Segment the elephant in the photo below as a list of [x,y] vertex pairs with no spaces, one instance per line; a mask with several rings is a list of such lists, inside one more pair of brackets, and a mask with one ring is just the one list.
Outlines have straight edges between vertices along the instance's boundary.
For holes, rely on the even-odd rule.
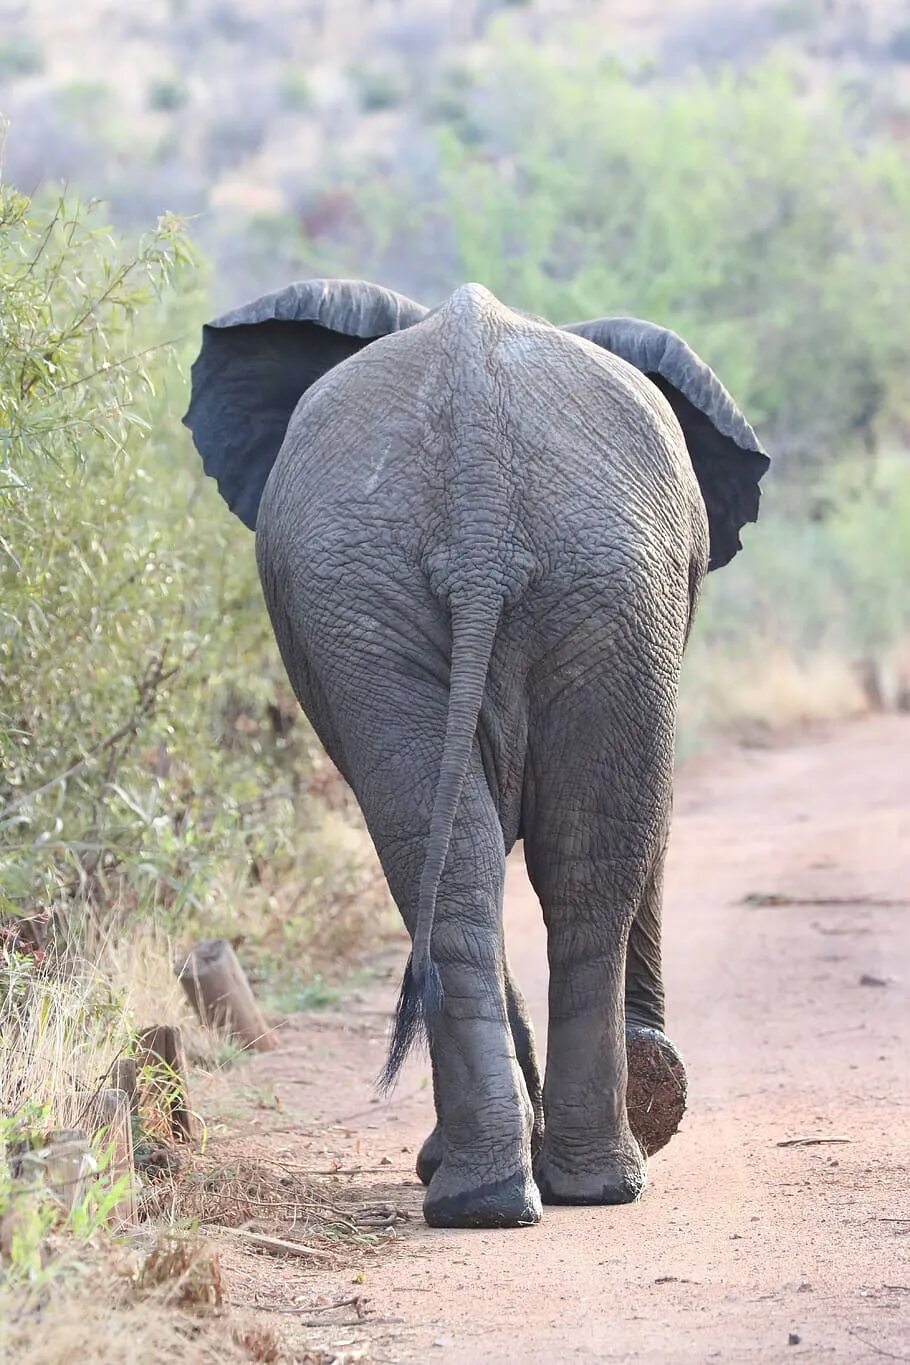
[[[685,1070],[665,1031],[660,949],[662,878],[669,829],[679,670],[704,576],[735,556],[744,524],[757,520],[761,479],[770,462],[751,427],[713,371],[673,331],[635,318],[610,317],[562,326],[507,306],[480,284],[465,284],[433,310],[371,282],[319,279],[295,283],[205,325],[184,422],[229,508],[252,530],[264,597],[290,683],[327,753],[353,790],[411,941],[383,1079],[390,1085],[413,1042],[424,1037],[429,1047],[437,1123],[417,1160],[431,1227],[513,1227],[537,1223],[544,1204],[602,1204],[633,1202],[646,1184],[646,1157],[673,1134],[685,1102]],[[546,922],[550,1031],[542,1083],[527,1009],[506,961],[502,917],[505,859],[518,840]]]

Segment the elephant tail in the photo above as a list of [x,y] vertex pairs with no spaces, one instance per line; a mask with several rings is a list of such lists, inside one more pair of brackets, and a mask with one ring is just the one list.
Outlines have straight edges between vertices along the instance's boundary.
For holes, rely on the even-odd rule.
[[403,977],[387,1061],[379,1082],[384,1091],[393,1085],[402,1064],[423,1029],[429,1030],[442,1011],[444,1001],[442,979],[432,956],[432,938],[439,888],[448,853],[458,805],[470,762],[503,599],[452,602],[452,647],[449,700],[445,737],[421,877],[411,953]]

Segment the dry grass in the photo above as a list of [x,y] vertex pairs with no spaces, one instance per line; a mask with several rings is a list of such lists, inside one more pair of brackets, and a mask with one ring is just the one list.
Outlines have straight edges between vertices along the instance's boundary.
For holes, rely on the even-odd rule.
[[[375,952],[377,937],[401,931],[401,922],[385,882],[377,856],[350,789],[326,758],[317,764],[310,790],[315,798],[297,838],[293,861],[286,866],[260,868],[260,883],[223,925],[264,974],[263,994],[275,993],[291,1008],[296,994],[315,976],[334,983],[347,977],[367,953]],[[222,903],[236,902],[236,893],[225,887],[217,891]]]
[[408,1213],[387,1202],[365,1203],[355,1189],[328,1179],[321,1179],[280,1159],[270,1160],[259,1153],[251,1158],[240,1139],[227,1138],[213,1142],[206,1153],[188,1153],[174,1177],[149,1187],[143,1194],[142,1209],[145,1218],[175,1226],[208,1226],[244,1229],[278,1235],[321,1251],[335,1252],[347,1260],[361,1252],[370,1255],[390,1237],[397,1225],[408,1220]]
[[683,753],[717,742],[718,738],[748,738],[800,725],[851,718],[865,713],[870,707],[859,672],[850,661],[837,655],[820,653],[803,662],[785,651],[770,648],[748,660],[714,651],[686,673],[680,698],[679,723]]
[[58,1365],[65,1360],[87,1365],[159,1365],[164,1361],[185,1365],[215,1365],[284,1359],[277,1338],[239,1314],[224,1310],[219,1262],[211,1248],[166,1238],[155,1244],[145,1257],[135,1257],[111,1247],[96,1249],[78,1265],[65,1259],[51,1285],[40,1290],[23,1288],[0,1291],[0,1320],[4,1328],[0,1344],[0,1365]]
[[[152,1365],[164,1360],[194,1365],[248,1361],[320,1362],[333,1358],[299,1345],[284,1347],[281,1333],[292,1333],[294,1323],[262,1324],[229,1302],[232,1276],[236,1298],[250,1300],[249,1284],[270,1273],[263,1264],[263,1252],[300,1265],[357,1265],[395,1236],[394,1226],[407,1216],[389,1205],[363,1206],[347,1188],[268,1158],[251,1159],[241,1139],[210,1135],[203,1151],[185,1144],[173,1150],[174,1164],[145,1169],[138,1197],[140,1227],[119,1235],[100,1206],[97,1187],[81,1221],[66,1221],[49,1196],[41,1196],[41,1214],[31,1233],[36,1252],[27,1258],[5,1239],[0,1250],[0,1365],[54,1365],[70,1360],[96,1365]],[[91,1100],[118,1052],[129,1046],[137,1028],[153,1020],[178,1023],[193,1034],[195,1051],[211,1051],[213,1044],[192,1022],[171,968],[170,943],[150,929],[98,939],[91,960],[79,954],[6,955],[11,987],[0,1005],[3,1027],[0,1075],[5,1115],[20,1116],[19,1130],[0,1127],[0,1161],[4,1140],[56,1127],[86,1126]],[[15,1211],[20,1188],[0,1180],[0,1220]],[[222,1272],[218,1243],[229,1249],[230,1275]],[[196,1076],[198,1092],[211,1099],[212,1086]]]
[[50,948],[45,955],[6,954],[0,966],[5,993],[0,1005],[0,1099],[8,1116],[24,1105],[41,1114],[47,1129],[84,1127],[94,1098],[117,1057],[129,1049],[138,1029],[154,1024],[177,1024],[185,1032],[194,1055],[210,1058],[218,1043],[192,1019],[171,964],[171,947],[165,936],[153,926],[143,925],[118,934],[88,926],[79,947]]

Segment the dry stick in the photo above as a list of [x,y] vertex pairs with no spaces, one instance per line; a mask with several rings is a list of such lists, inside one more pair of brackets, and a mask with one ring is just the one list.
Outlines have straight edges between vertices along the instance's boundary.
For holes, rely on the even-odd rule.
[[322,1305],[312,1305],[306,1308],[298,1308],[297,1311],[306,1312],[316,1312],[320,1313],[330,1311],[334,1309],[351,1306],[355,1307],[359,1318],[365,1301],[363,1295],[356,1295],[349,1298]]
[[310,1257],[321,1260],[335,1262],[335,1253],[310,1247],[301,1243],[292,1242],[264,1234],[253,1232],[246,1229],[233,1228],[222,1225],[213,1225],[216,1231],[234,1236],[254,1247],[274,1255],[283,1255],[299,1257]]
[[241,1046],[269,1052],[277,1045],[274,1036],[269,1030],[244,972],[230,943],[223,939],[203,941],[196,945],[177,968],[177,974],[186,995],[203,1023],[226,1032]]
[[190,1106],[186,1062],[179,1028],[171,1026],[154,1026],[141,1031],[139,1063],[159,1073],[156,1082],[164,1099],[173,1136],[184,1141],[196,1141],[200,1134],[200,1121]]
[[404,1319],[397,1317],[371,1318],[357,1318],[345,1321],[329,1323],[315,1319],[301,1318],[299,1320],[300,1325],[311,1328],[323,1327],[327,1329],[361,1327],[367,1327],[404,1324]]
[[874,1352],[891,1359],[902,1361],[910,1361],[910,1356],[892,1352],[878,1346],[859,1334],[853,1329],[848,1327],[846,1330],[852,1336]]
[[361,1166],[350,1168],[310,1168],[278,1160],[272,1159],[271,1164],[278,1166],[285,1170],[298,1172],[304,1175],[320,1177],[331,1176],[352,1176],[367,1173],[386,1173],[391,1176],[405,1174],[411,1171],[411,1166],[396,1167],[392,1165],[378,1166]]
[[791,1147],[828,1144],[849,1144],[853,1140],[843,1136],[821,1136],[812,1136],[796,1137],[775,1142],[777,1147]]
[[[352,1298],[327,1305],[306,1307],[299,1305],[290,1306],[284,1305],[271,1305],[259,1303],[247,1304],[233,1302],[229,1306],[243,1309],[269,1312],[279,1314],[296,1315],[308,1312],[324,1312],[334,1308],[356,1305],[358,1299]],[[326,1324],[322,1323],[319,1325],[332,1326],[338,1326],[344,1324]],[[358,1319],[360,1323],[369,1319]]]
[[864,895],[849,897],[826,896],[808,897],[793,896],[785,893],[764,893],[759,892],[746,894],[742,899],[741,904],[762,908],[794,906],[841,907],[867,906],[873,908],[907,908],[910,904],[910,900],[903,898],[892,898]]

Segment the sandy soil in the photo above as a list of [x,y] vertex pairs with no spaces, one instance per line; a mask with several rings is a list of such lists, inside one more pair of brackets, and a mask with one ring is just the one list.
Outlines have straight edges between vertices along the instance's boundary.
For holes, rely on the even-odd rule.
[[[411,1063],[392,1103],[378,1102],[371,1085],[380,1065],[403,947],[387,984],[363,995],[346,1017],[305,1016],[288,1031],[284,1050],[249,1064],[249,1082],[272,1088],[281,1107],[251,1140],[313,1169],[337,1162],[364,1173],[339,1179],[411,1213],[393,1246],[372,1258],[354,1288],[352,1270],[311,1272],[277,1260],[263,1267],[254,1290],[260,1303],[302,1306],[364,1293],[374,1319],[349,1327],[350,1308],[327,1314],[325,1328],[307,1330],[308,1340],[346,1358],[402,1363],[440,1359],[454,1365],[588,1361],[671,1362],[910,1359],[910,719],[884,716],[766,750],[732,750],[680,774],[666,901],[665,928],[670,1032],[689,1065],[690,1108],[679,1135],[650,1164],[648,1189],[639,1204],[620,1208],[548,1209],[539,1228],[504,1232],[431,1232],[419,1217],[422,1190],[413,1178],[413,1157],[432,1120],[425,1061]],[[510,867],[505,917],[511,957],[541,1031],[545,1026],[546,966],[540,914],[519,856]],[[781,1145],[806,1137],[833,1139],[810,1145]]]

